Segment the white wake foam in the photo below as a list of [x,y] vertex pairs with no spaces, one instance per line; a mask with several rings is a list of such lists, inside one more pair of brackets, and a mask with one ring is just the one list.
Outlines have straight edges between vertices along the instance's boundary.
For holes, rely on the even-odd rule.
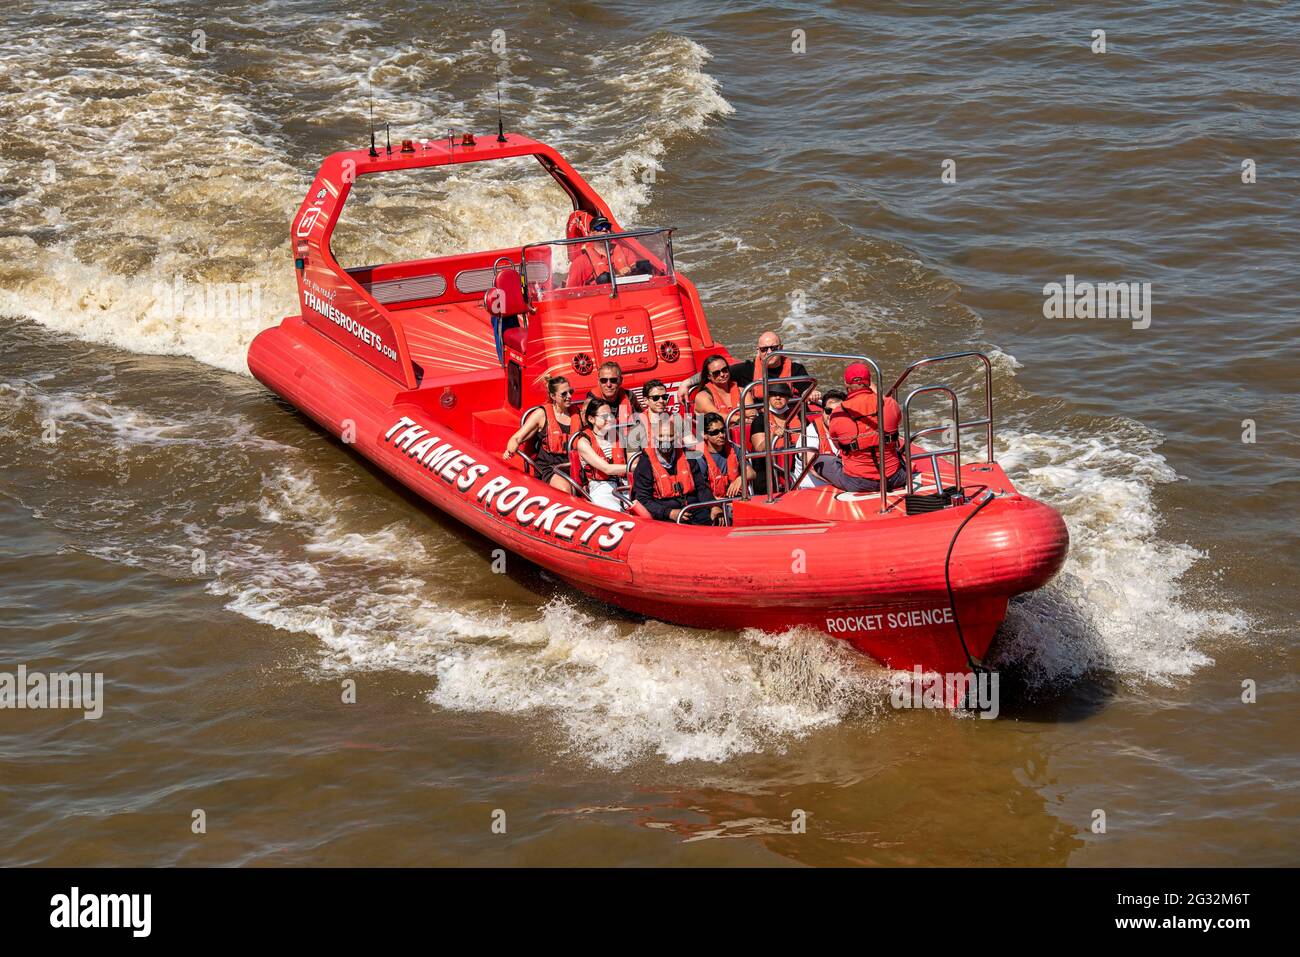
[[1163,684],[1214,663],[1206,649],[1213,639],[1242,634],[1250,623],[1242,612],[1208,609],[1205,594],[1189,594],[1183,575],[1207,556],[1186,544],[1168,542],[1159,537],[1160,517],[1154,499],[1156,486],[1179,479],[1156,449],[1158,438],[1136,425],[1108,436],[1060,435],[1004,429],[1000,431],[998,460],[1022,492],[1057,507],[1066,520],[1071,536],[1070,555],[1056,581],[1012,604],[997,647],[998,662],[1025,665],[1033,682],[1058,683],[1094,670],[1106,670],[1129,682],[1150,681]]

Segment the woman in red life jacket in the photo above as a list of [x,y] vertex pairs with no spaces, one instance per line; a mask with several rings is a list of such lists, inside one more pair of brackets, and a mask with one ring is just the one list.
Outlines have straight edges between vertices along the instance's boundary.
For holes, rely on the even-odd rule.
[[735,497],[741,494],[747,481],[753,481],[754,469],[747,465],[745,477],[741,476],[738,456],[728,437],[723,418],[720,414],[711,412],[703,415],[702,428],[704,439],[696,448],[703,456],[706,467],[709,487],[713,498],[718,499]]
[[[694,411],[698,414],[716,413],[723,417],[724,421],[728,420],[732,411],[740,405],[740,388],[731,378],[730,366],[722,356],[715,354],[706,359],[703,369],[703,384],[694,397]],[[750,419],[754,413],[750,412]]]
[[[872,492],[880,490],[880,472],[878,463],[877,394],[871,387],[870,368],[864,363],[852,363],[846,368],[845,379],[848,395],[832,415],[829,424],[831,436],[841,455],[839,460],[819,460],[822,478],[836,487],[853,492]],[[883,446],[888,489],[896,489],[906,484],[906,468],[901,460],[898,430],[902,413],[893,397],[886,397],[884,401]]]
[[[706,468],[701,460],[689,458],[680,447],[672,420],[664,417],[659,423],[655,443],[637,458],[634,468],[632,486],[634,499],[649,512],[654,519],[664,521],[677,521],[686,505],[710,500]],[[684,524],[704,525],[723,520],[721,506],[713,506],[708,509],[698,508],[687,513]]]
[[585,427],[576,435],[570,444],[572,455],[571,474],[578,476],[593,504],[615,511],[622,511],[622,505],[613,492],[619,483],[614,479],[627,475],[625,450],[618,442],[617,431],[614,427],[614,416],[608,404],[598,398],[590,398],[585,404],[581,417]]
[[[607,284],[611,281],[609,260],[606,255],[606,243],[602,241],[578,244],[578,251],[572,254],[570,270],[565,283],[566,289],[595,284]],[[610,222],[606,217],[599,215],[592,217],[579,209],[570,217],[567,231],[577,233],[569,238],[608,235],[612,230]],[[632,254],[618,242],[608,243],[615,271],[620,277],[631,274],[636,264]],[[578,217],[579,212],[588,218],[584,220]]]
[[573,390],[563,376],[548,380],[549,403],[531,411],[518,429],[507,442],[503,458],[509,461],[524,442],[536,435],[537,439],[534,460],[538,467],[538,478],[557,489],[572,492],[572,486],[555,472],[568,472],[569,456],[567,448],[570,434],[579,431],[581,427],[578,417],[570,412]]

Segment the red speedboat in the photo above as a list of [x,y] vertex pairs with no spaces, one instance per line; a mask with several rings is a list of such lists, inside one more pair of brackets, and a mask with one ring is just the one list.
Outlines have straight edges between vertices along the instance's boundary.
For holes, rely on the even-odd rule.
[[[690,626],[775,631],[804,625],[843,639],[892,668],[957,673],[980,666],[1012,596],[1044,585],[1062,566],[1069,542],[1065,525],[1054,509],[1019,494],[993,457],[991,364],[978,352],[932,357],[908,365],[890,391],[902,407],[914,482],[898,492],[847,493],[830,486],[786,490],[776,455],[740,453],[770,477],[765,494],[743,493],[724,503],[725,525],[674,524],[604,507],[540,481],[502,451],[528,411],[547,402],[546,378],[568,376],[578,398],[597,386],[597,368],[608,358],[619,362],[632,393],[653,377],[675,391],[713,354],[731,355],[712,339],[697,292],[672,263],[672,229],[621,230],[605,202],[554,149],[514,133],[476,142],[472,136],[335,153],[325,159],[291,227],[301,312],[258,334],[248,350],[248,367],[261,382],[436,507],[591,596],[640,614]],[[582,211],[611,220],[614,232],[601,234],[608,264],[622,246],[643,269],[571,289],[563,281],[575,239],[348,269],[338,265],[329,241],[356,178],[419,168],[484,163],[519,157],[534,158]],[[919,369],[951,368],[958,362],[982,366],[985,392],[981,417],[962,421],[956,393],[942,383],[903,391]],[[918,396],[941,394],[953,428],[984,436],[984,461],[961,462],[960,440],[923,448],[943,427],[913,428]],[[848,362],[864,361],[884,383],[870,357],[788,352],[814,375],[837,376]],[[779,380],[767,373],[746,395]]]

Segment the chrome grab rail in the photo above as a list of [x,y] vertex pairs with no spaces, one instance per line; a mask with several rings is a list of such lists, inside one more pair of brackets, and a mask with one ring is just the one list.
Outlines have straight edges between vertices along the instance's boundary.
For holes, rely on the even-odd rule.
[[[805,352],[778,350],[768,354],[766,358],[780,357],[793,359],[832,360],[848,363],[861,362],[869,367],[873,375],[872,381],[878,383],[883,380],[880,366],[870,357],[863,355]],[[767,362],[762,360],[762,381],[755,380],[742,391],[741,409],[745,408],[745,395],[757,386],[765,386],[779,382],[806,382],[811,383],[799,395],[798,400],[791,414],[806,406],[809,393],[815,390],[817,380],[810,374],[785,376],[771,376]],[[885,470],[883,430],[884,412],[884,394],[876,391],[877,403],[876,418],[878,442],[876,448],[880,490],[879,495],[881,513],[888,509],[888,483]],[[768,503],[775,501],[771,455],[774,453],[769,449],[762,453],[748,453],[749,458],[767,456],[768,492]],[[775,454],[789,454],[791,449],[781,449]],[[765,402],[759,414],[767,415]],[[745,467],[745,458],[741,459],[742,474]]]
[[[768,367],[763,363],[763,381],[755,380],[742,389],[739,406],[731,414],[754,408],[765,417],[765,435],[772,436],[771,419],[765,399],[751,404],[746,399],[752,392],[769,384],[784,383],[802,383],[804,387],[790,407],[789,415],[798,417],[806,429],[806,415],[801,415],[806,409],[809,394],[816,389],[817,380],[811,373],[784,377],[770,376]],[[817,451],[815,447],[799,444],[777,449],[768,448],[761,452],[748,451],[747,443],[742,441],[740,466],[742,474],[746,473],[748,459],[764,458],[767,489],[767,503],[776,501],[776,477],[779,472],[787,486],[794,480],[790,470],[775,461],[777,456],[790,456],[807,451]],[[805,356],[821,354],[780,352],[774,354]],[[803,434],[802,428],[799,437],[802,444]]]
[[[907,366],[885,395],[894,396],[901,385],[916,369],[943,362],[965,358],[976,357],[983,363],[985,383],[985,416],[981,419],[963,422],[954,414],[954,423],[956,431],[955,444],[960,445],[962,429],[984,426],[986,435],[985,462],[993,463],[994,436],[992,378],[991,362],[986,354],[976,351],[965,351],[923,358]],[[912,434],[905,432],[906,447],[910,449]],[[960,473],[956,478],[960,485]]]
[[930,461],[937,493],[942,493],[943,489],[937,462],[939,456],[953,455],[955,470],[955,482],[961,486],[961,459],[958,400],[955,391],[943,384],[916,388],[907,395],[902,405],[903,433],[905,440],[902,451],[907,470],[907,495],[913,494],[915,476],[913,466],[912,444],[914,440],[924,436],[943,433],[947,430],[947,426],[934,426],[912,433],[910,426],[911,403],[919,396],[931,393],[943,393],[949,397],[952,415],[951,420],[954,424],[954,441],[952,447],[927,451],[916,458]]
[[682,524],[685,517],[690,511],[707,506],[711,507],[721,505],[723,509],[725,524],[730,526],[732,522],[730,511],[726,506],[732,502],[742,500],[742,495],[687,504],[680,510],[675,524]]

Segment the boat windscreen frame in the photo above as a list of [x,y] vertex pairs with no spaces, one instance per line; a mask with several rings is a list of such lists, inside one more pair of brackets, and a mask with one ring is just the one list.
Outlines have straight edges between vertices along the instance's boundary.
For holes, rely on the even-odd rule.
[[[602,243],[606,248],[606,256],[609,260],[611,255],[610,243],[621,238],[635,239],[644,236],[664,234],[666,239],[667,263],[659,262],[659,266],[665,269],[665,277],[676,279],[676,266],[673,245],[673,234],[678,227],[672,226],[664,227],[645,227],[621,232],[553,240],[540,241],[526,244],[520,247],[520,256],[521,268],[526,269],[528,249],[543,247],[580,245],[590,243]],[[611,269],[609,298],[616,298],[618,294],[618,277]],[[532,299],[528,288],[529,284],[525,282],[524,289],[525,301],[531,303]],[[625,280],[624,285],[634,285]]]

